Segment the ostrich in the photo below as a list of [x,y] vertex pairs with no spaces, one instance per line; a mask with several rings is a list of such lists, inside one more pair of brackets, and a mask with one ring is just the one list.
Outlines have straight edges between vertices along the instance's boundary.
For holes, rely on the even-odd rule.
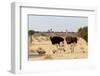
[[[64,43],[64,38],[63,38],[59,36],[57,36],[53,33],[52,32],[51,30],[51,35],[53,36],[50,36],[50,40],[52,44],[52,45],[56,45],[59,51],[60,50],[61,51],[62,49],[65,53],[65,51],[62,47],[65,46],[63,45]],[[57,50],[53,51],[53,53],[57,52],[55,51]],[[60,46],[61,46],[61,47],[60,47]]]
[[62,37],[58,36],[54,36],[52,37],[50,36],[51,43],[54,45],[57,44],[60,48],[60,44],[61,42],[64,43],[64,39]]
[[[60,48],[65,46],[64,45],[64,38],[56,35],[54,33],[56,32],[52,31],[52,27],[50,30],[51,36],[50,35],[50,40],[52,44],[52,45],[56,45],[59,51],[59,49],[62,49]],[[57,52],[55,51],[57,50],[53,50],[53,53]],[[64,50],[66,49],[62,48],[64,52],[66,51]],[[61,45],[59,44],[62,43]],[[62,47],[60,47],[60,46],[61,46]]]
[[74,51],[74,47],[76,43],[77,45],[77,40],[78,40],[76,36],[68,36],[68,33],[66,31],[66,35],[67,35],[65,39],[67,44],[69,44],[71,48],[71,53],[75,52]]
[[68,44],[75,43],[76,45],[77,41],[77,37],[67,36],[69,37],[65,37],[67,38],[65,39],[67,43]]
[[[50,35],[50,38],[52,45],[57,45],[58,50],[61,50],[60,46],[63,47],[64,42],[64,38],[63,38],[59,36],[55,36],[53,32],[51,37]],[[62,49],[65,53],[65,50],[63,48]],[[52,52],[55,53],[57,51]],[[61,43],[62,43],[62,44],[61,45]]]

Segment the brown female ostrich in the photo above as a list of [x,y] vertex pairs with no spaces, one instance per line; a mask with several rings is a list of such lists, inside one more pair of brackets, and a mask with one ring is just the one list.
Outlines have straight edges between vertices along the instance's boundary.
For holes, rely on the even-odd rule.
[[77,44],[78,39],[76,38],[78,37],[73,35],[75,34],[68,36],[68,32],[67,35],[65,39],[67,44],[70,45],[71,53],[75,52],[74,51],[75,44]]

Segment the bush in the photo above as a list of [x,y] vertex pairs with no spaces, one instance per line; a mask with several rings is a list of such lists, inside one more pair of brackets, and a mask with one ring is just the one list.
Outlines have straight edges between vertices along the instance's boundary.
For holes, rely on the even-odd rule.
[[28,35],[32,35],[36,32],[33,30],[29,30],[28,33]]
[[84,39],[88,42],[88,27],[86,26],[87,27],[80,28],[78,31],[78,36],[83,38]]
[[32,45],[32,35],[36,32],[32,30],[29,30],[28,33],[28,37],[30,38],[30,42]]

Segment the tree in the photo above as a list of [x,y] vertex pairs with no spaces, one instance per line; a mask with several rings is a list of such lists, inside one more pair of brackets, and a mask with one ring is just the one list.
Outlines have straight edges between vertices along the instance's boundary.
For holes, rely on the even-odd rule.
[[28,33],[29,36],[34,34],[36,32],[33,30],[29,30]]
[[36,32],[33,30],[29,30],[28,33],[30,39],[30,43],[32,43],[32,35]]
[[84,39],[88,42],[88,27],[86,26],[82,28],[79,28],[78,32],[78,36],[83,38]]

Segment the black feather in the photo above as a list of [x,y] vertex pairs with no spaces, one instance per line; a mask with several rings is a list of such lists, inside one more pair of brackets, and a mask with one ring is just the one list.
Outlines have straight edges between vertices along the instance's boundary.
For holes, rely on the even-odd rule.
[[50,37],[50,39],[53,45],[56,44],[61,44],[59,43],[64,41],[65,40],[61,37],[57,36],[52,36],[54,37]]

